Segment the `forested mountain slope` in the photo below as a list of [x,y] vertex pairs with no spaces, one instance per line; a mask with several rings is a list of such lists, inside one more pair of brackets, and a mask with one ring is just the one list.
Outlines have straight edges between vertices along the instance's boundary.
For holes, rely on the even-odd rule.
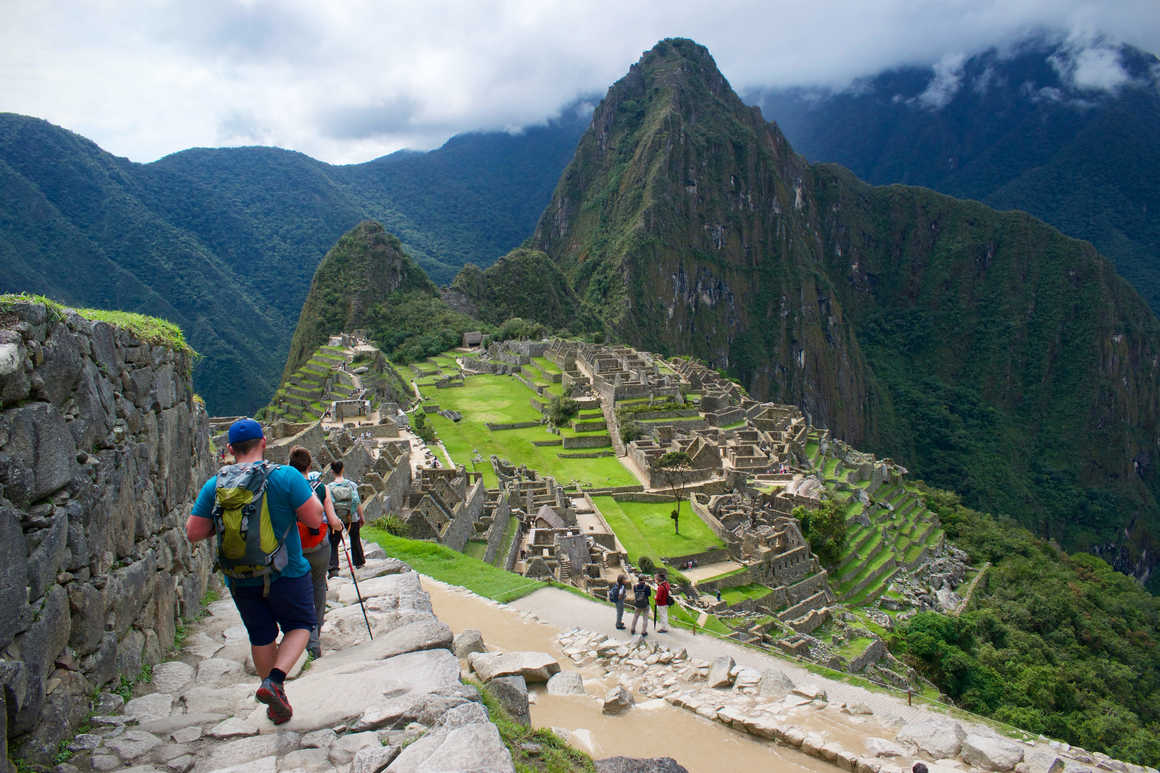
[[840,437],[898,460],[935,484],[962,491],[972,505],[1009,514],[1072,545],[1103,551],[1123,569],[1148,574],[1159,517],[1160,474],[1152,460],[1160,409],[1160,323],[1138,296],[1088,244],[1071,239],[1022,212],[1003,213],[913,187],[872,188],[838,167],[808,165],[759,111],[741,104],[705,49],[690,41],[660,42],[611,89],[597,111],[528,246],[545,251],[567,274],[588,312],[599,314],[610,336],[649,349],[694,355],[739,377],[753,395],[797,404]]
[[1089,47],[1070,42],[1031,38],[1009,51],[990,50],[931,68],[903,67],[862,80],[841,92],[795,89],[755,91],[746,97],[777,123],[797,150],[813,161],[841,163],[863,180],[877,184],[902,183],[926,186],[954,196],[976,199],[997,208],[1026,210],[1071,236],[1091,241],[1139,291],[1154,310],[1160,310],[1160,224],[1154,214],[1160,206],[1160,148],[1154,138],[1160,135],[1160,59],[1130,46],[1094,43]]
[[88,140],[39,119],[0,113],[0,292],[41,292],[75,305],[120,308],[166,317],[180,324],[202,357],[195,369],[195,383],[214,414],[251,413],[272,394],[284,364],[293,329],[320,259],[341,235],[368,217],[387,223],[435,280],[447,283],[467,261],[485,267],[517,245],[529,233],[589,117],[580,107],[545,125],[517,133],[463,134],[431,153],[400,152],[360,165],[332,166],[293,152],[270,148],[191,149],[143,166],[108,154]]

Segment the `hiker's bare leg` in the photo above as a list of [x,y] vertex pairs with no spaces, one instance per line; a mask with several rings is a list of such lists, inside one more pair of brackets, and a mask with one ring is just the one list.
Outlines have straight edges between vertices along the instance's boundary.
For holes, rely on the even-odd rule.
[[310,629],[294,629],[284,635],[278,648],[273,666],[288,674],[307,646],[311,632]]
[[271,669],[277,667],[285,673],[289,672],[305,649],[310,637],[310,629],[294,629],[284,635],[280,644],[276,642],[261,646],[252,646],[252,655],[256,670],[259,676],[264,679],[268,676]]

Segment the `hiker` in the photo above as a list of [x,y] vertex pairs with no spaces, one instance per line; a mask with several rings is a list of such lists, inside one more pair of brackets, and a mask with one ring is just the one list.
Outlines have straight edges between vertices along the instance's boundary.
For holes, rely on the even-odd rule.
[[[328,487],[336,514],[346,527],[350,542],[351,560],[355,569],[360,568],[366,563],[359,534],[363,520],[363,510],[356,483],[343,477],[344,463],[340,460],[334,460],[330,466],[335,479]],[[336,577],[339,572],[339,558],[338,547],[342,540],[341,532],[332,532],[330,536],[331,550],[329,569],[329,577]]]
[[298,527],[303,553],[310,566],[316,621],[306,649],[315,658],[321,658],[320,633],[325,617],[329,556],[327,535],[333,530],[341,531],[342,524],[335,514],[332,501],[327,494],[327,486],[321,481],[320,472],[310,470],[313,461],[310,452],[305,447],[297,446],[290,450],[289,464],[302,474],[323,506],[325,522],[317,528],[311,528],[299,523]]
[[634,600],[634,614],[629,628],[631,636],[636,634],[637,620],[643,618],[641,636],[647,637],[647,632],[649,617],[649,601],[651,594],[651,589],[645,579],[644,575],[639,575],[637,584],[633,586]]
[[671,586],[667,579],[667,571],[661,570],[656,573],[657,592],[655,598],[655,606],[657,611],[656,632],[668,632],[669,628],[668,616],[669,606],[675,604]]
[[620,574],[617,578],[615,583],[610,587],[609,600],[615,604],[616,610],[616,619],[615,626],[617,630],[624,630],[625,626],[622,620],[624,612],[624,605],[628,587],[628,581],[625,574]]
[[[290,721],[293,712],[284,690],[284,679],[306,647],[316,620],[309,564],[303,555],[296,521],[315,528],[321,527],[323,508],[302,475],[292,468],[275,465],[264,460],[266,442],[260,423],[245,417],[233,423],[228,430],[228,448],[236,463],[224,467],[202,486],[186,524],[187,537],[193,543],[218,534],[218,562],[249,636],[254,666],[262,681],[254,696],[267,706],[267,717],[277,725]],[[283,633],[281,643],[277,642],[279,627]]]

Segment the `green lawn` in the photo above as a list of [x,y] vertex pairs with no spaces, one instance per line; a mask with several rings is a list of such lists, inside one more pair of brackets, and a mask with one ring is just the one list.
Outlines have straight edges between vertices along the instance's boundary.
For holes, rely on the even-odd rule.
[[420,388],[424,397],[437,403],[441,408],[457,410],[473,422],[510,423],[541,420],[541,415],[529,403],[534,394],[518,381],[510,376],[486,375],[474,375],[467,379],[464,387],[443,389]]
[[535,581],[497,568],[477,559],[436,543],[402,538],[391,535],[384,530],[373,526],[362,529],[363,538],[377,543],[383,547],[389,555],[405,562],[417,571],[448,583],[463,586],[480,595],[502,602],[512,601],[545,586],[545,582]]
[[482,561],[486,554],[487,546],[487,542],[483,540],[472,539],[465,545],[464,554]]
[[551,361],[544,357],[533,357],[533,361],[545,374],[551,374],[562,373],[561,368]]
[[656,561],[664,557],[686,555],[699,552],[723,544],[704,523],[689,508],[686,502],[682,507],[679,536],[673,533],[673,523],[669,516],[673,506],[672,502],[653,503],[617,502],[610,496],[601,496],[592,498],[626,549],[631,559],[635,561],[644,554]]
[[772,590],[768,587],[757,583],[750,584],[721,590],[723,600],[731,606],[746,600],[751,599],[761,598],[769,594]]
[[436,414],[429,415],[428,419],[456,463],[470,467],[474,451],[478,449],[483,460],[475,469],[483,474],[486,487],[497,487],[498,481],[488,461],[489,454],[493,453],[515,464],[525,464],[541,473],[551,475],[564,485],[576,479],[596,487],[637,485],[639,481],[614,457],[583,459],[562,459],[557,455],[564,450],[561,446],[535,446],[532,442],[556,439],[545,427],[494,431],[487,430],[486,423],[511,423],[540,420],[540,414],[529,404],[534,393],[518,381],[508,376],[477,375],[467,378],[465,387],[446,389],[422,388],[423,394],[444,409],[453,409],[462,413],[464,419],[456,423]]

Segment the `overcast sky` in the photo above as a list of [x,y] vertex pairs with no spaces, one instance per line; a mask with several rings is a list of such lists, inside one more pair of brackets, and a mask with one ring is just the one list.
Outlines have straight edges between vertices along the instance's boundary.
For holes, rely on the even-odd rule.
[[404,147],[423,149],[437,146],[454,133],[478,129],[514,129],[542,121],[579,96],[602,92],[661,37],[688,36],[707,46],[737,91],[768,85],[844,85],[852,79],[900,64],[939,65],[945,73],[966,55],[1040,31],[1072,37],[1080,76],[1115,84],[1117,63],[1093,41],[1124,41],[1153,52],[1160,51],[1160,0],[741,0],[638,2],[527,0],[393,2],[389,0],[191,0],[73,2],[66,0],[0,0],[0,111],[38,116],[88,137],[110,152],[144,162],[190,146],[276,145],[336,163],[361,162]]

